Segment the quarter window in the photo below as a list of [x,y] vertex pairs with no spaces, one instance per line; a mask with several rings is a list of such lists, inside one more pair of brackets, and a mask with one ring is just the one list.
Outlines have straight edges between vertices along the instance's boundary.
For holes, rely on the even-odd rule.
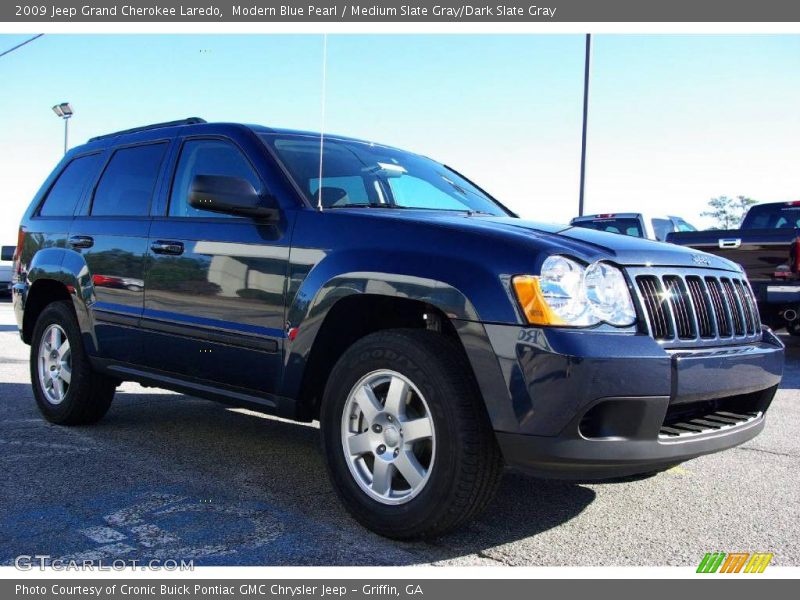
[[65,167],[50,190],[38,214],[43,217],[55,217],[72,216],[88,182],[95,175],[100,155],[94,154],[74,159]]
[[188,198],[193,179],[197,175],[210,175],[236,177],[249,181],[258,192],[262,187],[258,177],[248,160],[236,146],[224,140],[210,140],[189,140],[183,145],[173,184],[169,206],[169,215],[181,217],[234,217],[230,215],[196,209],[188,204]]
[[653,227],[654,233],[657,240],[664,241],[670,232],[675,231],[672,223],[669,219],[653,218],[651,222]]
[[101,178],[95,191],[91,214],[97,216],[145,216],[149,214],[149,208],[160,168],[167,146],[163,143],[124,148],[116,151],[112,157]]

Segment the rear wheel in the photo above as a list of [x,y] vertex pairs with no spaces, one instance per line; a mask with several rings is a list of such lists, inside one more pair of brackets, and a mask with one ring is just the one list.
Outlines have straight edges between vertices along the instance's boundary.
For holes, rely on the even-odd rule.
[[335,488],[347,510],[366,527],[389,538],[405,539],[439,535],[469,520],[481,512],[492,497],[502,474],[502,460],[479,393],[460,347],[440,334],[423,330],[391,330],[372,334],[356,342],[339,360],[331,373],[323,400],[321,427],[328,470]]
[[115,394],[116,380],[92,371],[84,350],[79,327],[72,307],[68,301],[58,301],[47,306],[37,320],[32,339],[30,359],[31,378],[34,395],[40,411],[46,419],[57,424],[72,425],[93,423],[103,417],[109,408]]

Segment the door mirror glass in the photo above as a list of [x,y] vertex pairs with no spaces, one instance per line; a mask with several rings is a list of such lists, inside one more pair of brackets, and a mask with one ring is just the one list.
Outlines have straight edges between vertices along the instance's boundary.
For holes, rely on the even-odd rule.
[[274,220],[278,218],[278,210],[263,205],[269,199],[258,193],[250,182],[244,178],[216,175],[196,175],[192,181],[188,200],[191,207],[201,210],[234,215],[247,216],[258,219]]
[[2,256],[0,256],[0,260],[5,261],[12,261],[16,250],[16,246],[2,246]]

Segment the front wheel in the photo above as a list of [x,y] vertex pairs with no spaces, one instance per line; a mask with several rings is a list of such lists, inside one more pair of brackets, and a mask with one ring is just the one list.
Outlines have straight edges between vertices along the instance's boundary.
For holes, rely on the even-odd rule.
[[356,342],[339,360],[332,371],[323,398],[321,425],[327,465],[333,484],[347,510],[362,524],[379,534],[398,539],[436,536],[456,527],[480,513],[492,497],[502,474],[502,460],[479,393],[462,351],[455,343],[441,334],[423,330],[390,330],[372,334]]
[[31,378],[34,395],[40,411],[46,419],[54,423],[65,425],[89,424],[97,421],[105,415],[114,397],[117,381],[92,370],[83,347],[80,330],[72,307],[68,301],[58,301],[47,306],[37,320],[32,339],[30,359]]

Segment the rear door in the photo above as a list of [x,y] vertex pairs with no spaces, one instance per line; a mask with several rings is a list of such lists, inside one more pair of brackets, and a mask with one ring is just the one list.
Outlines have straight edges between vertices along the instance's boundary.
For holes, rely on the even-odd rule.
[[[96,178],[103,157],[102,150],[76,156],[69,160],[57,174],[52,178],[42,200],[31,216],[26,228],[20,260],[26,265],[38,252],[51,248],[66,248],[72,221],[90,185]],[[45,258],[39,268],[45,270],[52,269],[54,273],[60,270],[60,263]],[[60,253],[57,260],[61,260]]]
[[69,247],[82,255],[88,268],[83,285],[91,288],[90,310],[94,319],[98,346],[97,351],[101,357],[137,364],[141,359],[141,340],[138,327],[144,304],[145,283],[144,278],[150,222],[150,206],[161,180],[169,143],[165,140],[115,148],[111,153],[81,215],[73,221],[68,241]]
[[266,184],[243,149],[230,138],[216,136],[187,138],[181,141],[164,215],[154,219],[149,242],[150,267],[146,276],[146,293],[143,326],[147,331],[146,360],[151,367],[213,383],[270,393],[276,391],[281,375],[284,332],[284,300],[288,262],[291,222],[284,211],[279,222],[269,223],[195,209],[187,204],[191,182],[196,175],[222,175],[247,179],[258,192],[268,192]]

